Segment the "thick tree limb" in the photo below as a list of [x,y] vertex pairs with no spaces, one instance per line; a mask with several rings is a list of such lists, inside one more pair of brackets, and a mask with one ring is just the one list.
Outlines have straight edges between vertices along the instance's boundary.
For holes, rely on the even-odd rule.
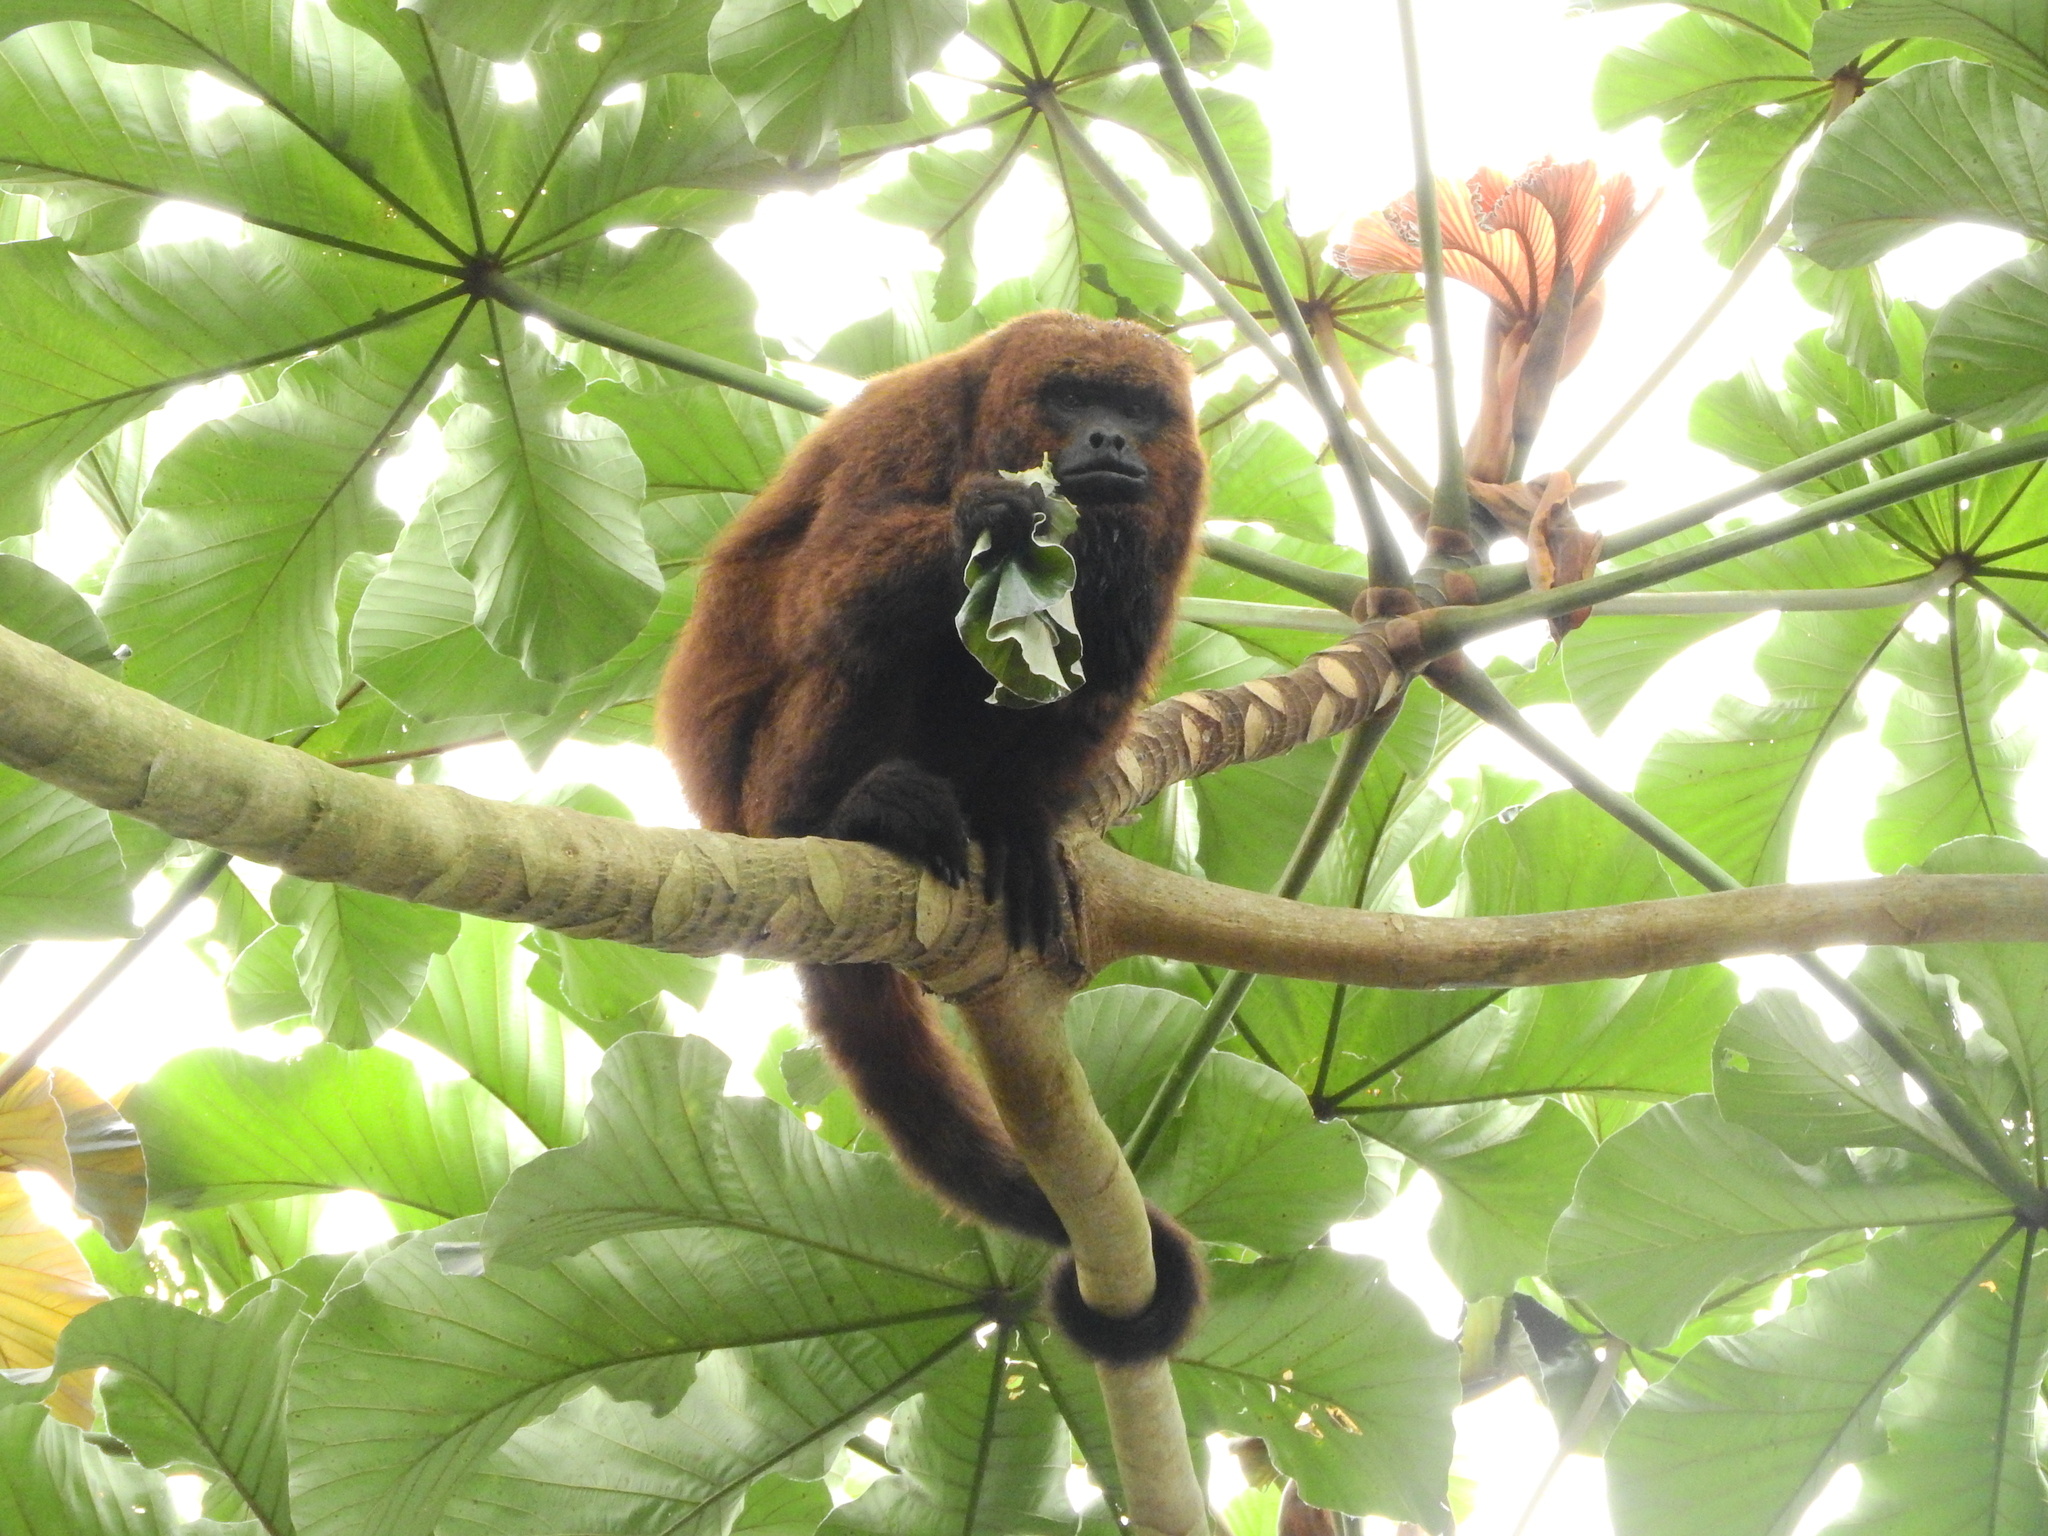
[[2048,876],[1905,875],[1854,881],[1775,886],[1529,916],[1449,918],[1315,906],[1192,879],[1136,860],[1102,843],[1079,849],[1090,916],[1090,959],[1098,965],[1139,953],[1298,978],[1393,989],[1545,985],[1642,974],[1748,955],[1797,953],[1833,945],[2048,940]]
[[[1042,966],[1023,965],[959,1002],[1003,1123],[1070,1233],[1079,1289],[1090,1306],[1113,1316],[1134,1316],[1150,1302],[1156,1285],[1150,1231],[1142,1193],[1113,1133],[1102,1118],[1067,1039],[1064,1014],[1073,989]],[[1132,1531],[1163,1533],[1198,1532],[1206,1527],[1206,1506],[1188,1458],[1185,1421],[1166,1360],[1128,1367],[1097,1365]]]
[[[349,772],[207,723],[0,627],[0,762],[171,833],[303,876],[493,918],[673,951],[813,961],[877,960],[902,966],[944,993],[964,992],[1001,976],[1008,962],[1000,928],[971,885],[956,892],[869,846],[818,839],[758,840],[692,830],[647,827],[558,808],[490,802],[441,785],[409,785]],[[2048,876],[1914,876],[1756,890],[1515,918],[1430,918],[1317,907],[1179,877],[1083,840],[1076,845],[1086,883],[1091,964],[1143,951],[1229,968],[1396,988],[1538,984],[1649,972],[1745,954],[1785,953],[1850,942],[2048,941]],[[1349,727],[1367,711],[1360,678],[1399,673],[1382,645],[1383,670],[1352,652],[1331,683],[1318,657],[1294,674],[1157,705],[1142,718],[1137,780],[1120,764],[1096,803],[1140,804],[1138,792]]]

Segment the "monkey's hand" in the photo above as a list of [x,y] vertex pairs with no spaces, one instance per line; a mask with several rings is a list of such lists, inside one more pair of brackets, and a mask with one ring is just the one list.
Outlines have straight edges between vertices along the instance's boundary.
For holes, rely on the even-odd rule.
[[999,822],[975,828],[985,856],[984,895],[1003,902],[1007,936],[1012,949],[1033,949],[1050,959],[1070,954],[1076,883],[1050,821],[1034,811],[1019,807]]
[[975,476],[964,482],[955,500],[954,517],[956,553],[959,566],[964,568],[983,533],[989,534],[991,552],[999,559],[1012,556],[1030,545],[1034,528],[1050,507],[1043,490],[1036,485],[992,474]]

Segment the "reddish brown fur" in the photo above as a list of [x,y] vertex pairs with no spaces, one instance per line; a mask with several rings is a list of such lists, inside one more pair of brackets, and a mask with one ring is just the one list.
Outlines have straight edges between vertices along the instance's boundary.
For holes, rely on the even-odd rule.
[[[906,758],[951,784],[974,836],[989,850],[1047,840],[1095,765],[1114,749],[1160,660],[1201,513],[1205,478],[1183,354],[1138,326],[1050,312],[1023,317],[951,353],[881,376],[810,435],[706,557],[693,613],[657,699],[656,730],[700,819],[710,828],[767,837],[822,832],[852,785],[878,763]],[[1059,703],[1020,712],[983,703],[992,685],[955,635],[952,618],[965,597],[954,507],[968,487],[995,471],[1032,469],[1063,446],[1039,408],[1047,380],[1072,376],[1146,390],[1167,402],[1168,418],[1142,449],[1152,479],[1143,498],[1083,511],[1072,547],[1080,570],[1074,600],[1087,684]],[[914,986],[880,966],[804,967],[811,1024],[906,1164],[972,1214],[1058,1243],[1066,1234],[1002,1133],[983,1090]],[[1199,1299],[1160,1297],[1168,1315],[1118,1355],[1114,1341],[1091,1352],[1125,1358],[1170,1350]]]
[[[953,545],[952,504],[963,479],[982,472],[1033,468],[1060,446],[1042,427],[1034,396],[1043,379],[1062,366],[1150,386],[1185,404],[1189,371],[1180,351],[1140,327],[1047,311],[1021,318],[956,351],[882,376],[820,425],[712,548],[698,588],[696,606],[657,699],[656,736],[673,760],[692,805],[705,826],[755,835],[787,835],[830,813],[830,781],[853,759],[874,760],[872,742],[902,725],[896,710],[849,719],[849,695],[877,682],[899,691],[910,679],[872,679],[857,662],[868,655],[896,657],[911,633],[946,650],[982,698],[989,689],[951,629],[963,593]],[[1020,713],[974,708],[972,729],[1064,739],[1071,751],[1041,751],[1058,776],[1040,792],[1064,802],[1116,738],[1156,667],[1185,570],[1205,488],[1202,456],[1190,411],[1153,445],[1154,493],[1136,509],[1155,557],[1103,595],[1153,611],[1145,651],[1138,657],[1110,656],[1090,632],[1091,569],[1084,561],[1076,605],[1087,647],[1088,686],[1058,704]],[[1092,530],[1085,516],[1076,551],[1085,555]],[[830,721],[830,750],[818,734]]]

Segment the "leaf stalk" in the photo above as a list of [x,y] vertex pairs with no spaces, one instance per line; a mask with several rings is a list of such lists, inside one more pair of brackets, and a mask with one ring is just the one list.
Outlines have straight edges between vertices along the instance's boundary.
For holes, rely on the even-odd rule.
[[[1399,714],[1398,703],[1366,719],[1350,733],[1275,888],[1275,895],[1292,900],[1300,895],[1349,812],[1351,803],[1378,749]],[[1124,1150],[1132,1170],[1139,1172],[1172,1118],[1177,1114],[1200,1068],[1231,1027],[1238,1008],[1257,975],[1252,971],[1236,971],[1227,976],[1215,991],[1205,1009],[1201,1024],[1152,1098]]]
[[[1430,514],[1431,527],[1469,535],[1470,507],[1457,415],[1438,195],[1428,145],[1423,86],[1412,0],[1396,0],[1415,177],[1415,194],[1427,320],[1431,338],[1431,369],[1434,382],[1438,444],[1438,470]],[[1438,561],[1434,550],[1429,563]],[[1456,563],[1470,564],[1469,557]]]
[[1208,173],[1211,187],[1253,268],[1277,319],[1342,468],[1363,523],[1373,584],[1381,588],[1410,586],[1408,564],[1379,503],[1359,440],[1349,429],[1305,321],[1233,166],[1186,72],[1154,0],[1127,0],[1128,9],[1159,69],[1163,81]]
[[478,296],[490,299],[524,316],[541,319],[563,333],[655,365],[814,415],[823,415],[831,409],[831,402],[797,383],[692,349],[621,327],[569,307],[492,269],[472,276],[469,286]]

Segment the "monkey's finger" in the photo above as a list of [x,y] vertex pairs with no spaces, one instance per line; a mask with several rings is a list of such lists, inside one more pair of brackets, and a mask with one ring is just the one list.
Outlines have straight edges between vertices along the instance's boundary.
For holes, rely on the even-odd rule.
[[991,838],[982,843],[984,858],[982,892],[985,900],[994,901],[1005,896],[1007,889],[1007,873],[1010,860],[1008,844],[1001,839]]

